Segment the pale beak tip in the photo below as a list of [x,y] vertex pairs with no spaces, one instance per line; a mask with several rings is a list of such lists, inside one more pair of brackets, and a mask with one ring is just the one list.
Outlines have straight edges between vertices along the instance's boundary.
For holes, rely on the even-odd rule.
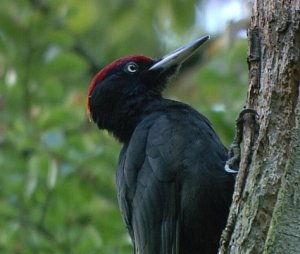
[[187,44],[182,46],[159,59],[153,66],[149,68],[150,72],[151,70],[162,69],[166,69],[170,67],[170,66],[179,65],[192,55],[198,48],[208,40],[211,39],[209,35],[200,38]]

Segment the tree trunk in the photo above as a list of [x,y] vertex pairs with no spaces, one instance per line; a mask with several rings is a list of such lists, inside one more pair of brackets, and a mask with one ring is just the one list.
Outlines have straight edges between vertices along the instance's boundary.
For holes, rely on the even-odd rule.
[[259,132],[256,133],[252,118],[248,117],[245,121],[243,135],[243,150],[240,167],[240,171],[237,177],[236,188],[227,226],[222,235],[220,253],[240,254],[251,253],[289,254],[300,253],[300,100],[299,96],[300,78],[300,0],[294,0],[255,0],[254,2],[250,28],[248,32],[249,44],[248,60],[249,68],[249,87],[246,105],[250,108],[255,109],[259,115]]

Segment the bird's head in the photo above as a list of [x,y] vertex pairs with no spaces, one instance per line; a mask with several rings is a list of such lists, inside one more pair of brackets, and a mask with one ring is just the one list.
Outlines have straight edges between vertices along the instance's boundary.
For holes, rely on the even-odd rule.
[[118,118],[125,109],[126,104],[132,114],[136,114],[134,107],[138,110],[138,107],[142,106],[142,100],[149,100],[161,97],[161,93],[170,78],[178,69],[182,62],[193,54],[203,43],[209,39],[209,35],[189,43],[179,48],[160,58],[154,59],[141,55],[135,55],[122,58],[116,60],[101,70],[95,75],[90,84],[87,97],[87,109],[90,119],[97,123],[100,128],[104,128],[109,130],[108,117],[115,117],[114,113],[118,114]]

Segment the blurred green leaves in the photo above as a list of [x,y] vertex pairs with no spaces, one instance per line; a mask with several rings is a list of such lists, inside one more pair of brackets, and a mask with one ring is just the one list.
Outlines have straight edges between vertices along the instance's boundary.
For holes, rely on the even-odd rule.
[[[167,48],[178,46],[195,35],[195,0],[136,1],[125,0],[103,1],[90,0],[86,1],[72,0],[63,1],[33,0],[2,0],[0,12],[0,148],[0,253],[101,253],[105,254],[132,253],[130,242],[119,212],[116,199],[114,177],[120,145],[107,133],[98,131],[95,125],[89,122],[85,108],[85,98],[90,80],[98,70],[113,59],[130,54],[147,54],[155,57],[166,52]],[[245,60],[246,40],[240,39],[228,48],[212,47],[223,38],[216,38],[207,44],[206,51],[192,67],[187,63],[177,81],[178,85],[171,87],[167,95],[188,102],[208,116],[226,143],[230,143],[233,133],[234,118],[243,105],[247,79]],[[196,35],[203,33],[200,27]]]

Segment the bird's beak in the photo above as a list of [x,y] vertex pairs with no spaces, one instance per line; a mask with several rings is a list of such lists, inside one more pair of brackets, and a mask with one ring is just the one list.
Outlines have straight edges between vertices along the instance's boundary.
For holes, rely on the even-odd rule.
[[153,66],[151,66],[149,70],[164,70],[168,69],[173,66],[179,65],[185,61],[188,58],[205,42],[211,37],[209,36],[205,36],[201,38],[200,38],[185,45],[175,50],[164,56],[156,61]]

